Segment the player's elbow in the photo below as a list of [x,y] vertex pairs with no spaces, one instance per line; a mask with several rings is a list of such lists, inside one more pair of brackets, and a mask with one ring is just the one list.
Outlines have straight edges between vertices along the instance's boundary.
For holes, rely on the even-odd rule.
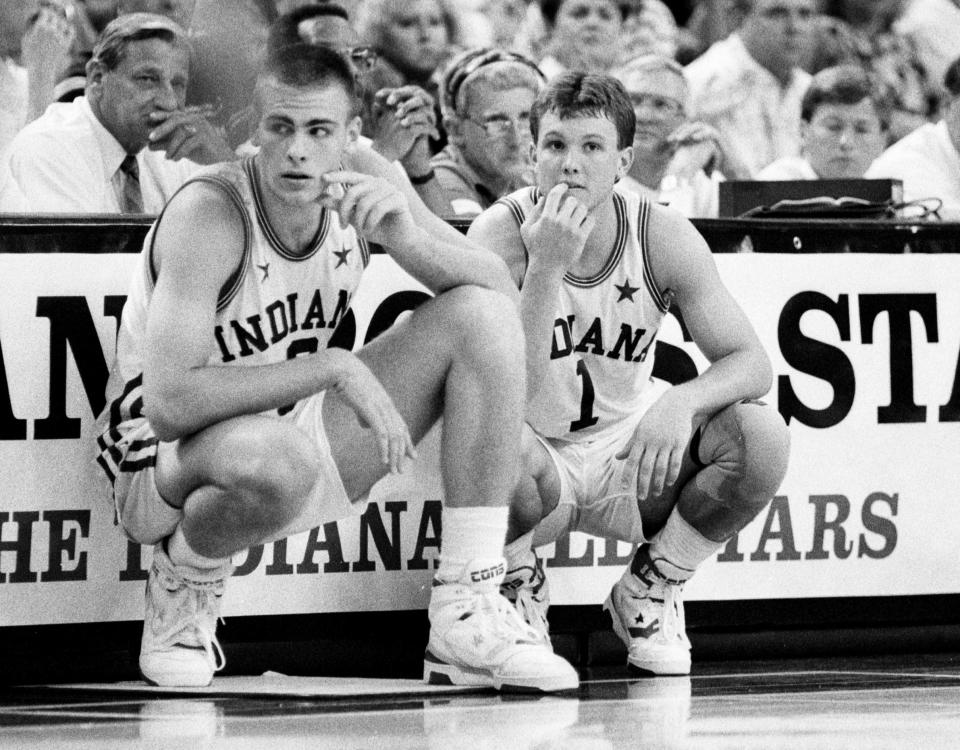
[[144,386],[143,406],[145,414],[156,436],[162,441],[167,442],[179,439],[195,431],[196,428],[191,417],[197,412],[187,405],[182,395],[166,392],[162,388],[156,387],[151,388],[145,381]]

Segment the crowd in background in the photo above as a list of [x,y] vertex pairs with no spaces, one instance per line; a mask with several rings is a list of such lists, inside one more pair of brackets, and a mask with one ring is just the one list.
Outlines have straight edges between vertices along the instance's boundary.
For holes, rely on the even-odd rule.
[[[254,75],[276,22],[304,6],[326,6],[319,16],[306,12],[284,40],[330,44],[349,54],[362,79],[364,132],[375,148],[397,162],[437,214],[476,214],[499,196],[530,181],[526,116],[539,85],[561,71],[580,70],[612,74],[624,84],[634,103],[638,121],[634,167],[621,188],[641,192],[690,216],[717,216],[717,183],[732,179],[816,179],[872,176],[902,178],[907,200],[935,196],[943,200],[942,218],[960,217],[960,2],[953,0],[349,0],[0,0],[0,211],[58,211],[57,204],[36,203],[25,176],[46,150],[30,128],[50,129],[54,109],[83,99],[90,82],[90,62],[102,30],[119,15],[147,12],[162,15],[184,29],[189,43],[188,81],[173,108],[189,114],[168,123],[177,149],[165,148],[166,159],[202,164],[230,157],[247,147]],[[458,81],[459,95],[450,98],[450,81]],[[916,167],[918,157],[935,171]]]

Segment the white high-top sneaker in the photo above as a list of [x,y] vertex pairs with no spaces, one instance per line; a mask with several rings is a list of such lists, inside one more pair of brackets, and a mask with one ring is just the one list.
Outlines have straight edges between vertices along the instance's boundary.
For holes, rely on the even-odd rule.
[[429,609],[431,628],[424,661],[424,679],[427,683],[494,687],[499,690],[525,690],[549,692],[574,689],[580,684],[577,673],[569,663],[554,653],[537,632],[525,623],[515,608],[498,591],[507,567],[502,559],[477,559],[468,564],[459,580],[454,582],[434,581]]
[[681,595],[683,583],[692,572],[677,567],[662,559],[651,560],[648,544],[640,546],[630,567],[613,587],[603,606],[610,614],[614,630],[628,648],[627,660],[629,665],[644,673],[659,675],[685,675],[691,673],[690,643],[686,635],[683,604]]
[[231,564],[208,572],[173,564],[161,544],[155,545],[153,559],[146,587],[146,610],[139,662],[141,674],[148,683],[161,686],[206,686],[211,682],[215,672],[223,668],[225,660],[215,632],[226,578],[233,572]]

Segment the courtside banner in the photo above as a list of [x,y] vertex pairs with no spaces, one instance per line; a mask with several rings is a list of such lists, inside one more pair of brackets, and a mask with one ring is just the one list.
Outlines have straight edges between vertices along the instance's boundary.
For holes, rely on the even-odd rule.
[[[960,593],[960,566],[956,565],[960,493],[960,385],[957,372],[960,347],[960,255],[758,255],[717,255],[720,273],[753,322],[774,363],[775,381],[767,400],[788,420],[793,443],[789,473],[772,505],[700,570],[685,590],[689,600],[732,600]],[[134,255],[0,254],[0,626],[141,619],[149,550],[127,542],[113,523],[113,511],[94,461],[94,414],[99,410],[125,293],[136,259]],[[382,481],[358,514],[236,556],[237,573],[228,586],[224,616],[425,609],[439,544],[441,499],[436,429],[421,448],[421,460],[403,476]],[[575,534],[543,549],[555,604],[599,604],[630,557],[630,545]],[[426,292],[384,255],[375,255],[343,333],[357,347],[423,300]],[[663,330],[657,371],[666,380],[678,380],[706,366],[672,315]]]

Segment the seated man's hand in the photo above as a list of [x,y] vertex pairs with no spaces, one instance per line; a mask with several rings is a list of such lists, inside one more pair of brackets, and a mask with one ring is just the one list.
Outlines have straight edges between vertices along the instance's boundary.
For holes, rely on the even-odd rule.
[[183,110],[177,110],[167,113],[156,113],[151,116],[157,125],[149,135],[149,149],[156,151],[164,151],[167,158],[175,161],[186,158],[201,164],[210,164],[234,160],[238,157],[228,144],[224,133],[210,122],[205,115],[205,107],[189,107]]
[[369,124],[374,149],[390,161],[398,160],[403,161],[413,148],[418,139],[430,137],[438,138],[434,100],[424,89],[413,85],[380,89],[374,96]]

